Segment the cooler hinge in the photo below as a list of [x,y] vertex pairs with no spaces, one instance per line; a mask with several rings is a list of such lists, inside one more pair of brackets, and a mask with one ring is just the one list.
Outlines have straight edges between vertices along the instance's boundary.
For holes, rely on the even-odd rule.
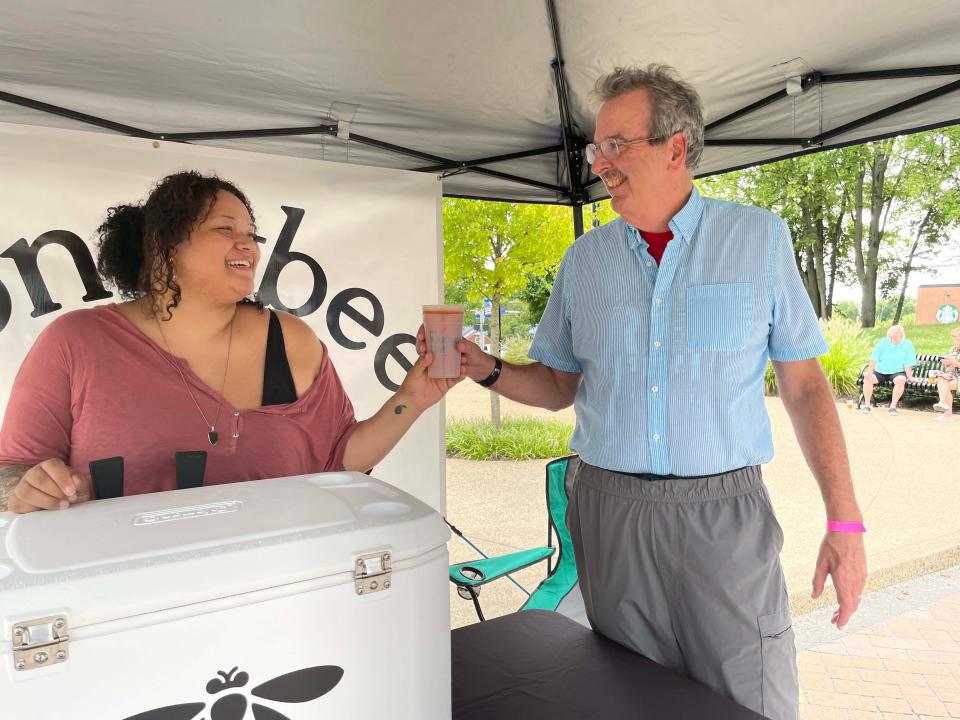
[[14,660],[14,666],[17,671],[24,671],[56,664],[66,661],[69,656],[68,618],[64,615],[55,615],[47,617],[18,622],[14,626],[11,631]]
[[359,556],[355,563],[355,580],[356,594],[361,595],[382,591],[390,588],[392,571],[391,556],[389,552],[384,551]]

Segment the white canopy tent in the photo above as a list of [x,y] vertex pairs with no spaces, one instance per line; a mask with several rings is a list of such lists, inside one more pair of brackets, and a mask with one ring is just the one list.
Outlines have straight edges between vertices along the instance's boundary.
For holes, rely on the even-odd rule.
[[708,117],[707,146],[699,172],[705,175],[825,148],[960,122],[960,4],[954,0],[869,0],[788,2],[676,0],[672,3],[614,0],[592,3],[581,0],[410,0],[281,0],[277,3],[113,0],[7,0],[0,15],[0,122],[92,129],[276,154],[417,170],[444,175],[445,195],[578,205],[604,196],[603,184],[590,177],[581,152],[594,130],[589,94],[595,78],[619,64],[668,63],[701,92]]

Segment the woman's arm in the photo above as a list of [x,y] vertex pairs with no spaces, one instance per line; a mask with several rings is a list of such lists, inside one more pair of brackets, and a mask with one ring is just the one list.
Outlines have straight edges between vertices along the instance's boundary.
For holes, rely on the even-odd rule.
[[358,423],[347,443],[343,461],[343,469],[367,472],[383,459],[424,411],[437,402],[455,385],[462,380],[462,376],[455,378],[428,378],[427,369],[433,358],[428,353],[411,368],[399,390],[372,417]]
[[30,469],[25,465],[9,465],[0,468],[0,512],[10,511],[9,503],[14,492],[23,475]]

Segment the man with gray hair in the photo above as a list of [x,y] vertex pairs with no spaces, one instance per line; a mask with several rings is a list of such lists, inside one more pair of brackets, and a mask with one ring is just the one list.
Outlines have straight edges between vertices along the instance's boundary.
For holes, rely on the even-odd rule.
[[668,667],[683,672],[770,718],[795,719],[799,710],[796,660],[786,587],[778,558],[784,539],[761,478],[760,466],[772,458],[773,448],[763,389],[768,356],[773,360],[781,395],[808,463],[819,484],[828,520],[813,578],[813,596],[819,596],[830,574],[840,602],[832,621],[842,628],[856,609],[866,577],[862,517],[854,495],[844,443],[832,394],[817,359],[827,348],[795,266],[791,239],[785,221],[764,210],[703,198],[691,181],[703,148],[703,116],[698,94],[669,68],[653,64],[647,68],[619,68],[596,83],[601,104],[593,142],[585,147],[592,171],[603,179],[619,218],[582,236],[567,250],[530,352],[533,365],[505,364],[466,341],[460,344],[466,376],[516,401],[555,410],[575,404],[577,423],[571,446],[580,456],[567,521],[574,540],[578,573],[588,617],[596,631]]

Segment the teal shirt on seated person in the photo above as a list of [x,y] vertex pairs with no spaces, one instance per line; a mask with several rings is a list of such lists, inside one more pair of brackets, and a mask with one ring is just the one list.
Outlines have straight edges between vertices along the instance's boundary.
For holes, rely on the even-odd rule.
[[906,366],[915,366],[917,362],[915,350],[911,342],[906,339],[897,344],[893,344],[889,338],[884,338],[877,345],[870,358],[877,363],[875,370],[885,374],[891,374],[903,372]]

